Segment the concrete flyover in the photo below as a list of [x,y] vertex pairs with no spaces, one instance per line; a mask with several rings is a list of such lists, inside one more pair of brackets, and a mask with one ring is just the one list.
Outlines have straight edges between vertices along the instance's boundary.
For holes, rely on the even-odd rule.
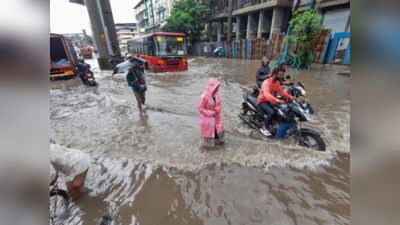
[[[110,57],[110,54],[116,54],[120,55],[119,44],[112,13],[111,6],[109,0],[69,0],[69,2],[86,6],[91,24],[94,42],[98,51],[99,57],[97,58],[99,65],[100,69],[112,69],[111,65],[108,61]],[[99,13],[101,8],[101,14]],[[100,6],[97,4],[100,3]]]

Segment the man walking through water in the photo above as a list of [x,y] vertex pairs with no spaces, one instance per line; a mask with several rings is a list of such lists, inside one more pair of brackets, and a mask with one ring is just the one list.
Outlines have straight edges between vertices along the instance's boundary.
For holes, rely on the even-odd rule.
[[139,80],[138,77],[142,77],[142,74],[138,71],[139,67],[137,64],[136,66],[130,69],[126,77],[128,85],[131,87],[137,101],[138,107],[140,111],[141,111],[146,108],[145,103],[145,92],[139,93],[136,88],[134,84]]
[[274,103],[274,104],[278,103],[285,104],[284,100],[280,100],[274,96],[274,93],[277,92],[282,95],[286,99],[297,99],[284,91],[281,87],[279,81],[283,78],[284,74],[282,68],[277,67],[273,70],[271,78],[265,80],[262,84],[259,96],[257,102],[258,107],[266,113],[267,113],[263,127],[259,130],[266,136],[270,136],[271,134],[269,130],[267,129],[271,121],[275,117],[275,112],[270,105],[270,103]]

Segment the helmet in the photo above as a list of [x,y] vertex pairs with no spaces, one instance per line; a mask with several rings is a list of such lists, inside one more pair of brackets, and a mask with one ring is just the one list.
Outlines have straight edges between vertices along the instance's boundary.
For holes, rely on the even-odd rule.
[[126,59],[129,60],[133,59],[134,57],[130,54],[126,56]]
[[136,57],[140,57],[140,53],[139,55],[138,53]]
[[84,59],[83,58],[79,58],[79,62],[83,63],[84,61]]
[[279,65],[280,68],[281,66],[281,69],[284,65],[288,66],[289,65],[287,60],[285,59],[281,61]]
[[114,57],[115,57],[119,56],[116,54],[111,55]]

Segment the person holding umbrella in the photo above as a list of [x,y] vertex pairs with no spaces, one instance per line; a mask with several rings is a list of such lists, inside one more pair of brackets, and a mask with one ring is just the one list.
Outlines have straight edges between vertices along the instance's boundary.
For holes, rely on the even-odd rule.
[[145,92],[141,92],[140,94],[136,88],[135,83],[139,81],[139,78],[142,78],[142,75],[140,71],[139,70],[139,65],[135,65],[134,67],[130,69],[126,77],[128,85],[132,88],[132,92],[133,91],[137,101],[139,110],[141,111],[146,108],[145,103]]
[[146,108],[145,103],[145,92],[147,89],[146,85],[142,76],[142,74],[139,69],[142,64],[148,61],[141,58],[135,58],[131,55],[128,55],[126,59],[128,59],[127,60],[119,64],[114,68],[113,75],[124,71],[128,69],[130,70],[126,76],[126,79],[129,87],[130,86],[131,87],[134,94],[138,103],[138,107],[140,111],[145,108]]

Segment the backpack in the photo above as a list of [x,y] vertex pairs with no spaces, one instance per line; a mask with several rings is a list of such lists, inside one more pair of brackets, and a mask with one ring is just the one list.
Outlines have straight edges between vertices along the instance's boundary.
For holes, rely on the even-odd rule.
[[[141,77],[137,76],[138,80],[135,84],[134,84],[137,91],[137,92],[142,93],[146,91],[147,91],[147,87],[145,82],[143,78],[144,77]],[[136,74],[135,75],[136,77]]]

